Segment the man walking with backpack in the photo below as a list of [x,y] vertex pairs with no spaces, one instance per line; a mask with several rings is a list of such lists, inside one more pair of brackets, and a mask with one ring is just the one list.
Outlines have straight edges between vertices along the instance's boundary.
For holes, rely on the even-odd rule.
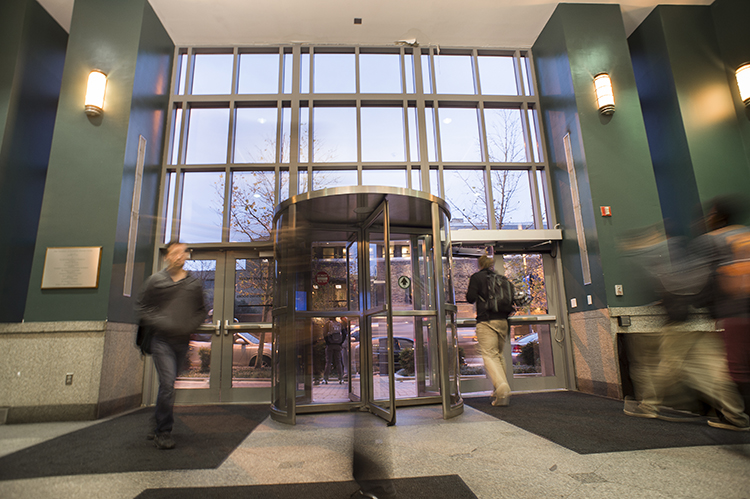
[[503,357],[503,350],[509,330],[508,316],[514,311],[514,299],[515,293],[513,285],[505,276],[495,273],[494,268],[494,259],[486,255],[482,255],[478,261],[480,270],[471,276],[466,295],[466,299],[469,303],[476,304],[477,317],[476,334],[486,371],[493,384],[494,390],[492,397],[492,406],[508,406],[511,392],[505,372],[505,363]]
[[336,368],[340,385],[343,381],[343,361],[342,354],[343,345],[345,341],[344,326],[341,317],[336,317],[335,319],[331,319],[325,327],[325,333],[324,338],[326,345],[325,351],[326,359],[326,364],[324,372],[324,384],[328,384],[328,381],[332,368]]

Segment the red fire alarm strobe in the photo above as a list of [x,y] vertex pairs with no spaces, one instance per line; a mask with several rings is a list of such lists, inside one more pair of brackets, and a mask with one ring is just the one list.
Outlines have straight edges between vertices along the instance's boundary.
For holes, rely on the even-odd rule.
[[601,212],[601,216],[604,217],[610,217],[612,216],[611,207],[609,206],[600,206]]

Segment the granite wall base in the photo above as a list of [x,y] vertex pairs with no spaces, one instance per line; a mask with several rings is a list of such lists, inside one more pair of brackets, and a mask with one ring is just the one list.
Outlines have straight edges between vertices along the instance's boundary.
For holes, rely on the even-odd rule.
[[[134,345],[136,326],[102,321],[74,321],[70,322],[37,322],[0,324],[0,407],[7,408],[7,423],[18,423],[52,421],[93,420],[140,406],[142,397],[143,363],[140,353]],[[66,384],[68,376],[72,374],[72,383]]]

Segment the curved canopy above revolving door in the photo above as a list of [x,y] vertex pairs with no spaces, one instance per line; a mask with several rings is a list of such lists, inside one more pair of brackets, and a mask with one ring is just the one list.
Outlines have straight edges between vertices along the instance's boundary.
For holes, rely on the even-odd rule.
[[276,295],[274,301],[274,347],[272,397],[272,416],[279,421],[294,424],[297,414],[341,410],[364,407],[394,425],[397,406],[442,404],[445,419],[464,412],[458,388],[458,359],[455,304],[452,279],[448,207],[443,200],[423,192],[398,188],[364,186],[328,189],[298,195],[280,204],[275,215]]

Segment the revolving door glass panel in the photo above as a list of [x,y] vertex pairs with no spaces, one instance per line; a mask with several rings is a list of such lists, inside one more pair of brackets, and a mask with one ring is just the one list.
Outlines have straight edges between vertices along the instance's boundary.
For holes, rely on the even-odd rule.
[[[368,269],[366,275],[368,292],[366,297],[365,328],[360,355],[371,355],[364,364],[368,390],[365,398],[366,404],[370,411],[387,421],[389,425],[395,424],[395,368],[392,321],[392,303],[389,210],[389,203],[385,200],[376,211],[376,214],[365,229],[365,240],[367,251],[363,263]],[[385,325],[376,331],[375,325]]]
[[358,353],[360,318],[358,314],[359,302],[351,296],[359,290],[356,247],[356,233],[333,231],[308,231],[306,238],[307,249],[297,268],[295,295],[295,356],[297,360],[295,388],[296,406],[316,404],[339,404],[357,400],[360,395],[360,377],[352,367]]

